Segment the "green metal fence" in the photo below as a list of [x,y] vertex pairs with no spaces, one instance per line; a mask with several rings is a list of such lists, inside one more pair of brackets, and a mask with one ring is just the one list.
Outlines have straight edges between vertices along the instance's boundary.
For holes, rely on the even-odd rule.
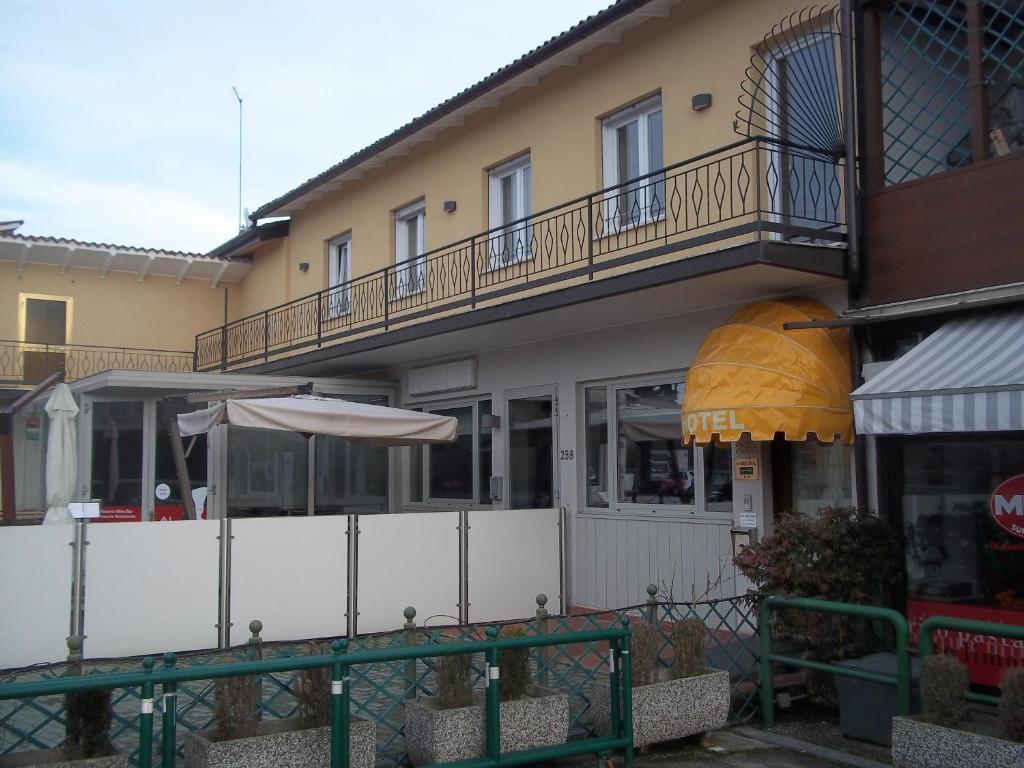
[[[665,646],[660,662],[671,665],[671,622],[694,615],[702,620],[710,630],[706,652],[708,665],[730,670],[733,688],[732,722],[747,722],[757,714],[757,633],[754,608],[744,596],[682,604],[659,601],[651,588],[647,603],[614,610],[548,615],[544,596],[539,596],[534,618],[510,623],[522,626],[529,637],[614,628],[623,616],[652,620],[662,633]],[[355,667],[350,671],[352,715],[376,722],[378,766],[409,765],[404,735],[404,702],[411,697],[435,693],[435,670],[431,656],[415,659],[383,661]],[[595,732],[588,693],[592,685],[609,685],[607,645],[593,640],[579,643],[538,647],[531,656],[535,682],[568,693],[570,706],[570,737],[575,740],[591,737]],[[66,734],[62,696],[42,696],[28,699],[0,701],[0,754],[59,746]],[[403,630],[355,638],[349,645],[349,652],[419,646],[433,646],[465,640],[484,640],[485,626],[417,626],[412,611]],[[197,675],[195,679],[178,684],[175,715],[178,739],[176,752],[182,755],[184,732],[206,730],[214,725],[213,679]],[[114,691],[113,739],[119,747],[136,752],[140,723],[141,687],[131,686]],[[297,712],[294,692],[297,673],[288,671],[263,674],[261,715],[265,719],[291,718]],[[178,654],[175,667],[180,670],[243,660],[246,646],[226,650]],[[261,643],[263,659],[292,659],[327,650],[322,643],[317,651],[308,641],[291,643]],[[70,668],[64,664],[15,671],[0,679],[0,691],[10,682],[53,680],[67,676]],[[140,659],[84,662],[83,675],[138,670]],[[474,682],[482,686],[486,668],[485,659],[478,653],[473,659]],[[154,712],[155,729],[162,729],[163,713],[159,705]]]

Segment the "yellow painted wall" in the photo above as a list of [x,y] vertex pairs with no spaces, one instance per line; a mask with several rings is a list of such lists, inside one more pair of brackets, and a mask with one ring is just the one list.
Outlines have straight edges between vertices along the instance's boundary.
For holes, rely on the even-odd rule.
[[[807,4],[802,0],[695,0],[678,4],[668,18],[651,19],[626,34],[619,43],[606,44],[586,55],[576,66],[556,70],[538,85],[511,95],[498,106],[477,114],[462,126],[445,130],[436,140],[418,145],[411,153],[293,214],[288,245],[262,249],[250,274],[238,288],[231,309],[233,318],[320,290],[327,285],[327,241],[351,230],[354,276],[366,274],[394,262],[393,211],[421,198],[426,202],[425,242],[428,251],[487,228],[487,169],[528,150],[531,154],[533,211],[537,211],[603,187],[600,118],[659,91],[662,97],[665,163],[670,164],[739,139],[732,127],[741,85],[752,50],[780,19]],[[713,107],[697,114],[690,108],[692,95],[705,92],[713,94]],[[457,212],[448,215],[441,210],[444,200],[456,200]],[[310,262],[309,272],[299,273],[298,263]]]
[[148,276],[141,284],[135,274],[112,272],[100,279],[98,270],[69,268],[62,276],[57,266],[27,264],[20,274],[13,262],[0,262],[0,339],[18,340],[19,327],[19,295],[25,293],[72,297],[72,325],[70,343],[80,344],[189,351],[193,350],[195,334],[221,324],[223,316],[223,288],[212,289],[209,280],[186,278],[179,287],[174,277]]

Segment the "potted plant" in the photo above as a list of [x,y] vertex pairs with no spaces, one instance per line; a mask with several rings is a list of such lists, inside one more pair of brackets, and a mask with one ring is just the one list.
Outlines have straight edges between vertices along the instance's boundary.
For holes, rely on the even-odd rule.
[[[260,716],[262,689],[258,675],[217,679],[215,683],[215,727],[206,731],[185,733],[185,768],[330,768],[330,669],[321,668],[298,672],[294,689],[297,706],[296,717],[279,720],[262,720]],[[350,765],[354,768],[374,768],[376,742],[375,725],[371,722],[350,718]],[[311,656],[323,652],[319,646],[311,644]]]
[[966,696],[969,685],[967,668],[953,656],[936,655],[927,657],[922,664],[921,692],[926,714],[909,717],[894,717],[892,724],[892,754],[895,768],[944,768],[951,765],[961,768],[1024,765],[1024,669],[1016,668],[1007,671],[1002,679],[998,729],[992,729],[972,716],[968,708]]
[[[633,625],[631,646],[632,672],[633,728],[634,745],[638,747],[687,737],[724,727],[727,722],[731,696],[729,672],[707,668],[704,655],[707,633],[706,627],[700,619],[692,617],[675,622],[672,633],[674,659],[671,668],[660,665],[661,633],[646,620]],[[594,684],[588,690],[596,730],[599,735],[608,735],[611,729],[609,686]]]
[[[417,697],[406,702],[405,738],[410,758],[414,765],[440,763],[477,758],[485,756],[485,710],[482,691],[474,691],[471,681],[472,669],[470,655],[441,656],[436,665],[437,695],[433,697]],[[505,753],[564,743],[568,737],[569,714],[567,694],[538,686],[532,682],[529,648],[503,650],[500,655],[500,752]],[[506,628],[501,633],[508,638],[525,634],[521,628]]]
[[0,768],[25,768],[31,766],[49,766],[53,768],[129,768],[128,754],[118,752],[113,745],[110,736],[112,720],[111,692],[107,690],[67,693],[64,698],[64,708],[66,720],[66,737],[62,746],[58,748],[17,753],[0,758]]

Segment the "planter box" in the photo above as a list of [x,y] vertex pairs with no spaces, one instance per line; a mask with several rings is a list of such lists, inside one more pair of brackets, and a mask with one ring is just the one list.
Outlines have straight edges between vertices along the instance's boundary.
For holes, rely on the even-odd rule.
[[[185,768],[330,768],[330,726],[300,729],[296,719],[260,721],[255,736],[221,741],[211,740],[212,731],[185,733]],[[374,723],[352,717],[350,721],[350,767],[355,768],[373,768],[375,761],[376,734]]]
[[50,768],[129,768],[130,763],[127,752],[108,756],[68,761],[60,748],[54,749],[38,750],[16,753],[0,758],[0,768],[31,768],[35,766],[46,766]]
[[[897,714],[895,686],[836,676],[835,680],[839,699],[840,727],[843,736],[884,746],[890,746],[893,719]],[[897,658],[895,654],[883,652],[839,662],[843,666],[871,672],[895,675],[897,670]],[[920,661],[913,658],[911,668],[911,713],[920,711],[919,693]]]
[[[406,718],[405,733],[407,750],[414,765],[449,762],[476,758],[485,756],[485,710],[482,702],[468,707],[444,710],[439,708],[436,698],[425,697],[408,700],[405,707]],[[500,752],[506,753],[565,743],[568,737],[569,714],[567,694],[533,685],[527,698],[500,703]]]
[[[633,734],[636,747],[684,738],[724,727],[727,723],[731,697],[729,672],[714,669],[703,675],[675,680],[671,678],[671,670],[662,668],[659,672],[659,682],[633,688]],[[609,685],[592,684],[588,691],[595,729],[600,736],[609,735],[611,731]]]
[[892,752],[894,767],[899,768],[986,768],[1024,766],[1024,744],[1007,741],[974,731],[949,728],[929,723],[922,716],[912,717],[894,717],[892,727]]

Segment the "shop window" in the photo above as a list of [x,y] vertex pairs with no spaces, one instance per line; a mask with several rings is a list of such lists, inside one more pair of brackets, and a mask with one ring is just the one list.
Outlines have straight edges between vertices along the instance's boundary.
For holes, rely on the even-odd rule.
[[[179,413],[191,412],[202,406],[161,400],[156,403],[156,429],[155,472],[152,491],[154,495],[154,520],[174,520],[183,518],[185,510],[180,482],[174,456],[170,426]],[[190,489],[197,517],[202,518],[208,495],[207,473],[208,469],[207,441],[208,435],[204,433],[183,439],[183,448]]]
[[96,401],[92,407],[92,453],[90,487],[90,497],[100,500],[103,517],[107,519],[138,521],[142,519],[143,496],[143,402],[118,402]]
[[731,444],[716,441],[703,448],[704,483],[705,503],[710,510],[720,504],[722,510],[731,512],[733,468]]
[[[335,436],[315,435],[314,440],[315,468],[315,486],[314,511],[316,515],[335,514],[365,514],[386,513],[388,508],[389,453],[387,448],[374,447],[364,442],[351,442]],[[386,406],[390,403],[387,395],[343,395],[344,400]]]
[[395,212],[395,273],[393,294],[395,298],[402,298],[422,291],[425,286],[426,259],[423,255],[425,251],[425,203],[422,201]]
[[695,497],[695,478],[692,446],[682,446],[679,414],[682,401],[682,387],[678,384],[660,384],[616,389],[616,412],[619,453],[618,459],[617,496],[619,502],[637,504],[666,504],[693,505]]
[[454,417],[458,422],[457,439],[450,443],[441,443],[409,449],[409,484],[408,501],[414,503],[481,505],[490,504],[489,483],[491,472],[492,434],[487,417],[492,413],[491,401],[487,399],[456,405],[418,408],[438,415]]
[[665,181],[663,175],[648,176],[664,167],[663,135],[661,97],[657,96],[608,117],[602,123],[604,178],[605,186],[625,185],[606,200],[606,221],[612,230],[642,225],[662,218],[665,213]]
[[853,507],[853,446],[842,442],[822,443],[810,439],[800,442],[788,442],[790,457],[790,479],[792,499],[788,510],[796,514],[810,516],[827,507]]
[[491,269],[496,269],[513,264],[531,257],[531,232],[528,223],[513,224],[531,214],[531,163],[530,154],[526,154],[489,172],[489,229],[494,230],[501,228],[498,232],[492,233],[488,240],[488,261]]
[[585,393],[585,400],[586,506],[606,509],[609,505],[608,438],[608,404],[607,386],[586,388]]
[[554,426],[553,421],[554,397],[550,394],[512,398],[508,400],[509,472],[509,507],[513,509],[537,509],[550,508],[554,503]]

